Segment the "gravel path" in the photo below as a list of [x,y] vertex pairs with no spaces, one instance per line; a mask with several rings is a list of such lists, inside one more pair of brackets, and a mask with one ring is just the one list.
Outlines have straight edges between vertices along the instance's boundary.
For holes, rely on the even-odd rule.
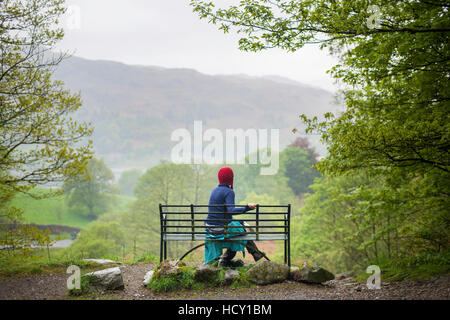
[[[330,281],[322,285],[313,285],[289,281],[282,283],[243,289],[219,288],[211,288],[201,291],[188,290],[171,293],[157,294],[144,287],[142,283],[145,273],[153,268],[153,264],[136,264],[132,265],[121,265],[125,287],[123,291],[109,292],[91,298],[100,299],[178,299],[225,299],[288,300],[345,299],[401,299],[405,300],[418,299],[433,299],[450,300],[450,277],[444,276],[422,281],[406,281],[386,283],[382,283],[382,288],[378,290],[368,290],[365,285],[356,283],[348,279]],[[0,283],[0,299],[73,299],[67,295],[66,284],[68,273],[57,274],[35,275],[26,277],[3,279]]]

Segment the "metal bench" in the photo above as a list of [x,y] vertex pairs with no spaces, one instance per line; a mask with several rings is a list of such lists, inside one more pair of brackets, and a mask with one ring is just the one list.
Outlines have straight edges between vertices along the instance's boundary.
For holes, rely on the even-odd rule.
[[[246,205],[179,205],[159,204],[161,233],[160,248],[160,261],[167,259],[167,241],[203,241],[203,243],[190,249],[179,259],[180,261],[193,251],[209,243],[221,241],[242,243],[242,241],[248,240],[259,241],[280,240],[284,241],[284,260],[285,264],[291,265],[290,256],[290,219],[291,205],[257,205],[256,209],[239,215],[234,214],[233,217],[237,220],[244,220],[248,225],[244,227],[248,230],[244,233],[238,232],[233,232],[231,227],[226,227],[230,220],[222,219],[214,220],[224,222],[224,235],[238,234],[235,236],[222,240],[212,240],[207,238],[204,224],[208,213],[208,207],[223,207],[224,214],[227,206],[242,207]],[[247,216],[240,219],[239,216]]]

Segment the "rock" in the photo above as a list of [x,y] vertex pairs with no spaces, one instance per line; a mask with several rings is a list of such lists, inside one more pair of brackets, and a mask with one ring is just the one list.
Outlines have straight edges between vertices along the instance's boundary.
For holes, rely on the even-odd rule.
[[292,275],[293,280],[301,282],[314,283],[320,283],[335,279],[335,277],[332,273],[323,268],[317,266],[313,267],[305,264],[302,268],[298,270],[293,272]]
[[289,266],[283,264],[279,264],[271,261],[260,261],[250,269],[247,272],[248,279],[253,282],[259,285],[264,285],[283,281],[287,279],[289,275],[290,270]]
[[87,261],[94,262],[96,263],[105,265],[110,264],[122,264],[121,262],[117,262],[112,260],[106,259],[83,259],[83,261]]
[[200,267],[196,269],[194,276],[194,280],[201,282],[209,282],[213,281],[215,277],[216,277],[219,270],[219,269],[207,265],[205,266],[200,266]]
[[89,289],[104,290],[116,290],[124,288],[123,280],[121,271],[119,267],[113,267],[115,268],[110,268],[88,273],[81,277],[88,279],[87,285]]
[[292,279],[293,279],[294,272],[298,271],[299,269],[299,267],[297,266],[291,266],[290,269],[289,277],[287,278]]
[[351,276],[353,275],[346,273],[338,273],[340,274],[336,274],[335,277],[336,280],[341,280],[349,278],[353,277]]
[[177,261],[171,260],[166,260],[162,262],[157,270],[158,276],[161,277],[167,276],[170,275],[175,275],[180,273],[181,271]]
[[147,286],[149,283],[155,272],[154,270],[151,270],[147,272],[144,277],[143,284],[145,286]]
[[239,277],[240,274],[239,271],[231,269],[230,269],[226,271],[224,277],[226,285],[227,284],[231,284],[235,279]]

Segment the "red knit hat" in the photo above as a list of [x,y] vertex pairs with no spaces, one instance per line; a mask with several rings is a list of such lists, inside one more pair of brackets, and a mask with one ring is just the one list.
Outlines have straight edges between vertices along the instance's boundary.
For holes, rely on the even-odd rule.
[[234,176],[233,170],[229,167],[223,167],[219,170],[218,175],[219,183],[222,184],[226,184],[231,185],[231,188],[233,188],[233,184]]

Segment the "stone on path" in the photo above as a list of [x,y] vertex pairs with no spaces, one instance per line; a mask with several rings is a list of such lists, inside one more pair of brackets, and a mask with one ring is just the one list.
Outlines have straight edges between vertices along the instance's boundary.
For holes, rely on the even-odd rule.
[[166,260],[162,262],[157,270],[158,277],[162,277],[166,276],[179,274],[181,271],[177,261],[175,260]]
[[289,275],[290,270],[289,266],[283,264],[279,264],[271,261],[260,261],[250,269],[247,272],[248,279],[253,282],[259,285],[264,285],[274,283],[281,282],[287,279]]
[[144,277],[143,284],[145,286],[147,286],[149,283],[155,271],[153,270],[151,270],[147,272]]
[[81,277],[88,279],[88,289],[107,290],[116,290],[124,288],[122,273],[119,267],[113,267],[115,268],[110,268],[88,273]]
[[353,277],[351,276],[353,275],[346,273],[338,273],[340,274],[336,274],[335,277],[336,280],[341,280],[349,278]]
[[289,277],[287,278],[292,279],[293,279],[294,273],[299,270],[299,267],[297,266],[291,266],[290,268]]
[[239,271],[231,269],[230,269],[226,271],[224,277],[226,285],[227,284],[231,284],[235,279],[239,277],[240,274]]
[[313,283],[322,283],[333,279],[336,277],[332,273],[325,269],[317,266],[313,267],[305,264],[302,268],[292,273],[292,278],[296,281],[300,282]]
[[105,265],[110,264],[122,264],[121,262],[117,262],[112,260],[106,259],[83,259],[83,261],[91,262],[95,262],[96,263]]
[[201,266],[197,268],[194,275],[194,279],[197,281],[202,282],[209,282],[213,281],[215,277],[216,277],[219,270],[219,269],[207,265],[205,266]]

